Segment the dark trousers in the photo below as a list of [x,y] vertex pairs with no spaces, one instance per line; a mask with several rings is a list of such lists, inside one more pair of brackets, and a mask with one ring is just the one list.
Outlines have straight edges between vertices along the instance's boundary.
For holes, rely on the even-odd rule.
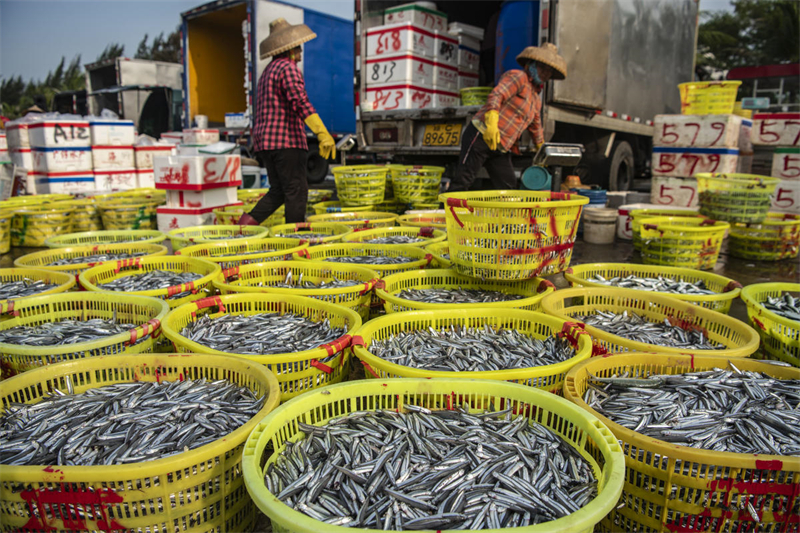
[[266,168],[270,185],[268,193],[262,197],[249,214],[259,222],[263,222],[281,206],[285,204],[285,215],[286,223],[296,223],[305,221],[308,194],[307,171],[308,150],[285,147],[285,149],[269,150],[257,152],[256,157],[260,164]]
[[481,167],[485,167],[492,181],[493,188],[497,190],[517,190],[517,182],[512,163],[510,153],[503,153],[498,150],[490,150],[483,138],[482,133],[470,123],[462,136],[460,156],[456,173],[449,187],[448,192],[468,191],[472,185]]

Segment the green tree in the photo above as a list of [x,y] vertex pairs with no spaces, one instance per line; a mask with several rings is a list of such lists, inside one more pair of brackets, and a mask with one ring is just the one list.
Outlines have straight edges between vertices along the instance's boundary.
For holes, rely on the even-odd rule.
[[20,76],[3,79],[0,83],[0,100],[2,104],[2,114],[10,119],[18,118],[28,108],[34,104],[34,99],[38,96],[44,96],[47,108],[51,105],[54,94],[64,91],[82,90],[85,86],[85,79],[80,60],[80,55],[77,55],[67,64],[64,56],[55,69],[49,72],[44,81],[29,80],[26,84]]
[[148,35],[146,34],[138,46],[135,58],[176,63],[180,63],[181,51],[180,26],[165,38],[162,32],[154,38],[152,44],[148,46]]
[[124,52],[124,45],[117,43],[112,43],[107,45],[103,52],[98,56],[96,61],[98,62],[106,60],[123,56]]

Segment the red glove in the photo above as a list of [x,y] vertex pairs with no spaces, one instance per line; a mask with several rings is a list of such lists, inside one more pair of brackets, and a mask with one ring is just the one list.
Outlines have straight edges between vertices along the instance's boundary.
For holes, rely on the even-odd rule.
[[259,222],[253,217],[249,213],[245,213],[241,215],[241,216],[238,222],[239,225],[254,226],[258,226]]

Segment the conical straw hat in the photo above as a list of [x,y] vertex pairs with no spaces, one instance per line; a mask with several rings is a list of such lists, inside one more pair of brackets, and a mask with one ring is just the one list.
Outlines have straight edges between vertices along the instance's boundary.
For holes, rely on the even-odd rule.
[[317,37],[317,36],[306,24],[291,25],[283,18],[274,19],[270,24],[270,33],[268,37],[261,42],[259,47],[260,55],[260,59],[265,59],[269,57],[292,49]]
[[530,46],[525,48],[516,58],[517,62],[524,68],[525,60],[533,60],[549,66],[553,69],[552,79],[561,80],[565,79],[567,74],[567,68],[565,60],[558,53],[557,47],[551,43],[545,43],[540,47]]

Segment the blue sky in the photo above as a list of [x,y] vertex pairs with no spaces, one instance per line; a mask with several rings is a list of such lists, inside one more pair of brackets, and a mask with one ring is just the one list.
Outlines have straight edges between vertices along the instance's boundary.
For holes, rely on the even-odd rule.
[[[125,45],[125,55],[132,57],[145,33],[149,35],[149,44],[154,36],[162,32],[166,35],[175,29],[180,21],[180,13],[207,2],[207,0],[101,0],[89,1],[67,0],[0,0],[0,74],[3,78],[20,75],[26,80],[30,78],[42,79],[55,67],[64,55],[68,61],[80,53],[82,64],[92,63],[109,43],[117,42]],[[292,4],[351,19],[353,15],[353,0],[291,0]]]

